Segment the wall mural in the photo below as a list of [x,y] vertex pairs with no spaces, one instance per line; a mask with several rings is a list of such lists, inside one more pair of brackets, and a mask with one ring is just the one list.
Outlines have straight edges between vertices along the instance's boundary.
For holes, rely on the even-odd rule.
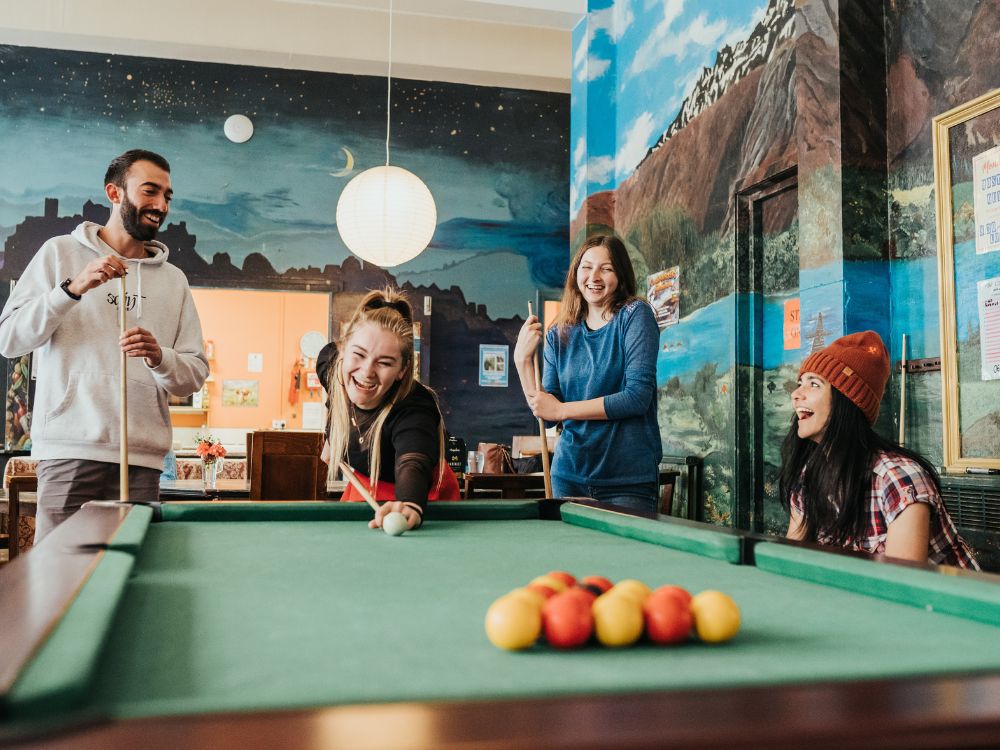
[[[803,356],[848,330],[876,329],[889,345],[894,370],[876,429],[895,438],[899,411],[898,366],[902,333],[908,335],[909,359],[940,354],[931,117],[996,88],[995,29],[1000,28],[1000,3],[972,0],[946,5],[905,1],[886,5],[884,22],[868,4],[772,1],[753,7],[727,3],[638,3],[633,0],[590,0],[590,15],[574,34],[575,86],[572,107],[571,239],[575,246],[586,233],[612,228],[628,242],[639,277],[677,267],[680,279],[680,323],[662,329],[658,375],[661,429],[665,452],[706,458],[706,515],[717,523],[733,523],[734,414],[743,407],[732,399],[733,378],[741,366],[759,368],[764,381],[765,473],[772,474],[778,460],[776,444],[788,429],[787,399]],[[800,347],[787,347],[778,335],[766,334],[760,361],[741,362],[734,345],[736,309],[745,302],[734,290],[734,193],[787,166],[798,166],[798,214],[788,210],[764,226],[765,283],[760,291],[765,331],[781,331],[787,301],[800,299]],[[911,374],[907,384],[907,444],[941,463],[941,378],[938,372]],[[1000,419],[995,402],[972,398],[964,450],[992,452]],[[955,191],[956,253],[974,253],[970,238],[971,176],[957,176]],[[977,372],[979,320],[969,312],[959,322],[959,348],[970,372]],[[998,145],[1000,136],[996,130],[966,134],[969,154]],[[783,533],[787,515],[772,500],[764,506],[764,528]],[[865,59],[884,43],[887,52],[886,86]],[[1000,275],[993,257],[966,265],[980,276]],[[882,142],[888,154],[888,175],[880,163]],[[879,96],[885,96],[886,111],[878,114]]]
[[[661,329],[657,377],[661,433],[665,454],[705,458],[705,518],[718,523],[733,522],[734,407],[733,385],[736,362],[733,321],[735,317],[733,180],[795,151],[793,132],[797,107],[788,83],[793,64],[794,9],[790,0],[773,0],[756,6],[713,1],[685,7],[680,3],[591,2],[589,18],[575,32],[573,111],[572,238],[575,246],[589,233],[613,228],[629,247],[641,287],[648,276],[678,266],[680,279],[679,323]],[[798,264],[798,228],[793,207],[767,220],[764,238],[768,261],[776,269]],[[770,399],[787,399],[786,385],[803,352],[766,348],[764,366]],[[766,325],[781,327],[785,300],[798,292],[799,276],[776,273],[767,285]],[[617,103],[617,117],[602,119],[597,113],[609,99]],[[783,436],[789,422],[781,416],[775,429]]]
[[[1,278],[15,280],[44,240],[72,230],[82,218],[103,222],[108,214],[101,183],[109,158],[129,148],[142,147],[162,153],[171,163],[175,194],[168,225],[160,236],[193,285],[266,288],[330,288],[332,292],[361,290],[388,280],[433,299],[431,385],[439,391],[451,432],[471,440],[504,440],[531,427],[533,421],[517,388],[490,389],[490,414],[484,414],[477,378],[479,344],[513,344],[527,304],[537,293],[557,293],[568,267],[569,97],[563,94],[398,79],[393,81],[392,163],[418,173],[436,197],[439,223],[430,247],[417,258],[386,273],[359,263],[342,244],[334,220],[337,199],[346,182],[361,170],[385,163],[385,78],[0,46],[0,244],[4,249]],[[238,112],[254,121],[254,136],[244,144],[231,143],[223,134],[224,119]]]

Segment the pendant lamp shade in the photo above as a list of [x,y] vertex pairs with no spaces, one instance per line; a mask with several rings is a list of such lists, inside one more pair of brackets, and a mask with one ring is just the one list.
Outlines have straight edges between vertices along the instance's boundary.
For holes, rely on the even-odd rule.
[[345,187],[339,199],[336,212],[336,223],[343,241],[352,252],[364,260],[384,268],[399,265],[415,257],[426,248],[434,233],[437,217],[434,199],[424,182],[414,174],[399,167],[386,165],[368,169],[355,176]]

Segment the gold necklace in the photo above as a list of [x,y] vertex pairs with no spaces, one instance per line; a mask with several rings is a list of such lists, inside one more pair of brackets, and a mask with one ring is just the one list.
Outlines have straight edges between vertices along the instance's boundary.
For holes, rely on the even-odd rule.
[[358,434],[359,445],[363,450],[365,443],[365,436],[362,431],[357,416],[355,405],[351,401],[350,406],[350,410],[351,414],[350,417],[352,425]]

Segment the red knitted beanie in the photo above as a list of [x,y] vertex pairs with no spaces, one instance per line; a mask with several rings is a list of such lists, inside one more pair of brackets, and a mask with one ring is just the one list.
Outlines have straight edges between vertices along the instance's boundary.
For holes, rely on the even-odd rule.
[[799,373],[812,372],[821,376],[862,410],[869,422],[873,425],[878,415],[880,403],[889,374],[889,356],[880,336],[871,330],[843,336],[821,350],[811,354],[803,361]]

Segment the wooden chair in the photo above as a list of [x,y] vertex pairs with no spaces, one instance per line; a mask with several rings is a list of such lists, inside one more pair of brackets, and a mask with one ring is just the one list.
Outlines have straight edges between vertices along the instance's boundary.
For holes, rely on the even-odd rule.
[[658,513],[666,515],[672,515],[673,503],[676,482],[679,472],[660,468],[658,480],[659,488],[659,506]]
[[[704,460],[698,456],[663,456],[662,463],[685,466],[687,470],[684,479],[686,506],[685,517],[689,520],[701,520],[702,510],[703,474]],[[675,515],[674,511],[675,503],[679,498],[674,485],[671,485],[669,499],[666,495],[665,485],[661,494],[661,505],[660,512],[669,515]],[[662,477],[665,471],[661,469],[661,487],[663,483]],[[677,472],[673,472],[674,476],[676,481]]]
[[[533,435],[516,435],[512,437],[511,454],[513,458],[524,457],[541,454],[541,438],[539,434]],[[558,436],[550,436],[546,435],[546,440],[548,448],[550,454],[554,452],[558,440]]]
[[324,436],[318,432],[274,431],[256,431],[248,435],[249,496],[251,500],[320,500],[326,498],[327,466],[320,458]]
[[37,492],[37,477],[33,474],[17,474],[9,477],[7,491],[7,504],[8,534],[0,535],[0,549],[4,548],[8,549],[8,560],[12,560],[19,555],[20,499],[20,492]]

